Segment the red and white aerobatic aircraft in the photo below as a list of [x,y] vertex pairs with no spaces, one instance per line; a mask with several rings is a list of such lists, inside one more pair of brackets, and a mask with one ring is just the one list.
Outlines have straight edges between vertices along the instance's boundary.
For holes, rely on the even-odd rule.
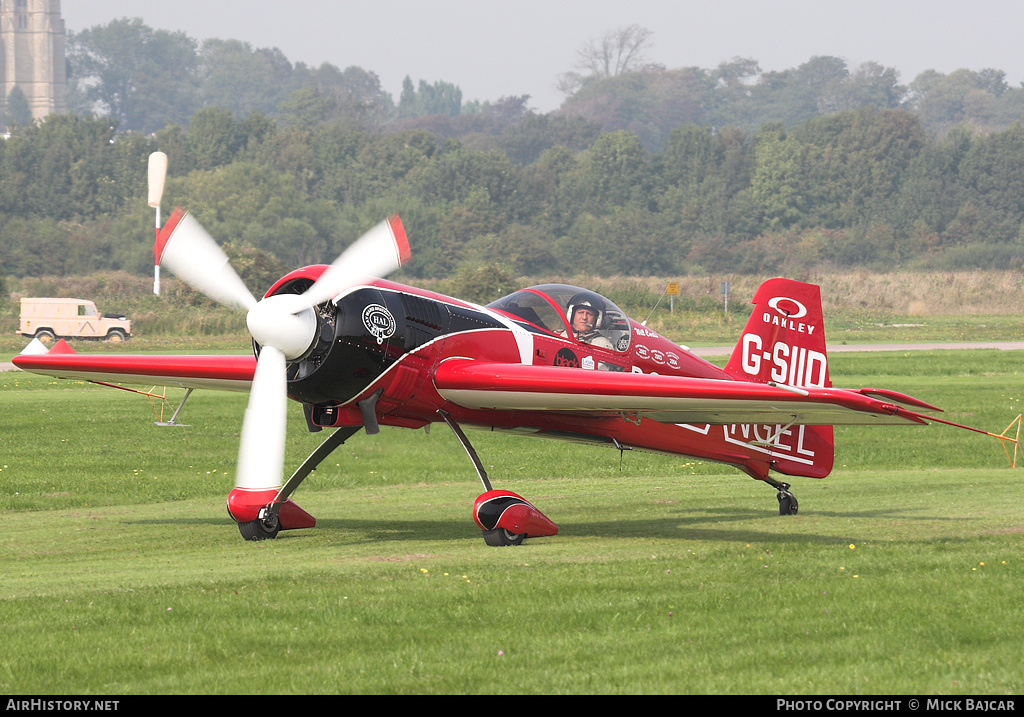
[[[474,517],[488,545],[509,545],[558,532],[556,525],[520,495],[494,488],[462,427],[469,427],[680,455],[729,464],[776,489],[781,514],[798,512],[789,484],[771,478],[771,474],[825,478],[833,464],[833,424],[909,425],[939,420],[928,414],[940,409],[906,395],[883,389],[843,389],[831,387],[818,286],[780,278],[764,282],[752,300],[756,306],[724,370],[627,317],[611,300],[580,287],[552,284],[526,288],[482,306],[379,278],[398,268],[410,255],[405,233],[397,216],[383,222],[351,246],[332,264],[303,267],[279,279],[258,302],[247,290],[216,243],[191,216],[178,209],[157,233],[157,261],[206,295],[246,311],[254,349],[253,356],[77,355],[63,341],[46,354],[17,356],[13,362],[24,370],[64,378],[250,392],[242,431],[235,488],[228,495],[228,511],[247,540],[275,538],[280,530],[314,527],[315,520],[290,499],[297,486],[327,455],[360,429],[375,435],[380,425],[417,428],[444,421],[468,453],[485,491],[475,502]],[[283,474],[286,412],[288,398],[302,404],[309,431],[334,430],[286,480]]]

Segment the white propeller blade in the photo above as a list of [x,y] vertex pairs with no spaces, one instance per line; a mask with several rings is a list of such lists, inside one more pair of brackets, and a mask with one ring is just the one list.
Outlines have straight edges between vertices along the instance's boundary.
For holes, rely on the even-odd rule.
[[168,267],[180,278],[202,293],[224,304],[247,310],[253,309],[257,302],[231,266],[223,251],[201,225],[189,213],[175,213],[164,228],[169,235],[159,256],[160,263]]
[[263,346],[260,353],[243,422],[236,479],[236,487],[257,490],[281,487],[282,481],[286,427],[286,409],[287,399],[286,366],[284,354],[273,346]]
[[401,267],[410,255],[408,241],[400,218],[395,215],[374,227],[346,249],[307,291],[304,295],[308,302],[314,306],[334,298],[347,289],[360,283],[368,277],[382,277]]

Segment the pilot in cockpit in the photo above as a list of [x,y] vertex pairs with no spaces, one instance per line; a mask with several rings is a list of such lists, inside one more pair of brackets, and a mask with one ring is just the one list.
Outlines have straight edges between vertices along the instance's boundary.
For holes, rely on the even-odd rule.
[[611,342],[601,331],[604,318],[604,303],[597,295],[590,292],[583,292],[575,295],[571,298],[567,307],[567,314],[569,318],[572,332],[579,341],[603,348],[611,349],[613,346]]

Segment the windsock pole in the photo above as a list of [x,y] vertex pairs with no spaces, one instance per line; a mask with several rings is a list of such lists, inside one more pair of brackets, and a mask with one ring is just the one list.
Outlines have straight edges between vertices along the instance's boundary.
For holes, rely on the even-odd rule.
[[151,154],[149,158],[148,171],[149,193],[148,202],[149,206],[155,209],[155,228],[154,261],[154,294],[160,295],[160,258],[157,247],[161,225],[161,214],[160,207],[167,170],[167,154],[158,151]]
[[[159,257],[155,256],[154,267],[154,286],[153,290],[155,295],[160,295],[160,274]],[[160,228],[160,208],[159,206],[155,208],[156,221],[155,219],[155,234],[158,239]]]

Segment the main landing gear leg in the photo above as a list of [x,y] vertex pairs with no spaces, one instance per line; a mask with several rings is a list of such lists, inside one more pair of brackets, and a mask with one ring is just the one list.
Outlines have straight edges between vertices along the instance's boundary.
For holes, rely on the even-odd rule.
[[494,490],[479,457],[461,428],[447,412],[439,409],[440,414],[460,442],[472,462],[485,491],[476,499],[474,507],[474,520],[483,532],[485,544],[496,547],[521,544],[526,537],[539,537],[557,534],[558,529],[555,524],[522,497],[510,491]]
[[768,477],[762,479],[777,490],[777,497],[779,504],[779,509],[780,515],[795,515],[798,511],[798,503],[796,497],[789,491],[790,485],[787,483],[776,481]]

